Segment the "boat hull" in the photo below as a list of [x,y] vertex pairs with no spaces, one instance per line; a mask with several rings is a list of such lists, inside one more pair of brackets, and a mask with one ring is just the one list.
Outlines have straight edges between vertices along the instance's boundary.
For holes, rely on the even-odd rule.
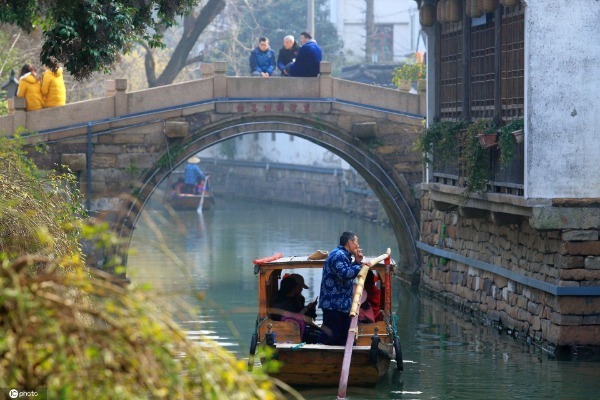
[[[296,386],[308,386],[337,387],[339,384],[345,348],[341,346],[309,345],[298,346],[293,344],[276,344],[276,356],[281,365],[279,371],[270,375],[288,384]],[[380,350],[375,364],[370,364],[370,346],[357,346],[353,348],[348,384],[352,386],[373,386],[387,374],[390,362],[392,349],[387,344],[380,344]]]
[[208,193],[204,193],[204,201],[202,201],[202,195],[190,194],[178,194],[172,193],[167,196],[166,202],[171,205],[174,209],[181,210],[193,210],[197,209],[202,202],[202,209],[205,210],[210,209],[213,203],[212,196]]

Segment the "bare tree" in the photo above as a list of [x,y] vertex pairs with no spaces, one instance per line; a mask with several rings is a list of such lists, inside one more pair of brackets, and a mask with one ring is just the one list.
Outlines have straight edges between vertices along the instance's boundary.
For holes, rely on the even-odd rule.
[[225,7],[225,0],[209,0],[207,4],[192,14],[184,17],[183,24],[183,33],[171,56],[167,65],[157,78],[156,73],[156,64],[154,56],[154,52],[147,44],[143,44],[146,50],[145,61],[145,70],[149,86],[153,87],[165,85],[172,83],[183,68],[186,66],[203,60],[202,53],[190,58],[190,54],[194,48],[201,34],[206,28]]
[[374,16],[374,0],[366,0],[366,20],[365,26],[366,30],[365,57],[365,64],[373,64],[374,44],[375,29]]

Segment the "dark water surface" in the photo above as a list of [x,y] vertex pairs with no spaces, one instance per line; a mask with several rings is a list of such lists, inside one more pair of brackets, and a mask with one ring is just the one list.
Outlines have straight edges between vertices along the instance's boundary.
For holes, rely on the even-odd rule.
[[[335,247],[342,231],[355,230],[365,254],[376,256],[390,246],[397,259],[398,250],[392,229],[342,213],[220,198],[215,208],[200,215],[193,211],[171,215],[159,204],[150,204],[145,210],[135,230],[131,246],[138,252],[129,257],[128,272],[135,284],[150,283],[154,292],[171,309],[191,337],[205,336],[213,339],[240,358],[246,358],[255,323],[257,303],[257,280],[253,272],[252,259],[268,256],[279,251],[286,255],[307,255],[318,249],[329,250]],[[393,303],[397,313],[404,358],[404,372],[398,373],[393,364],[388,374],[375,388],[348,388],[349,400],[391,399],[600,399],[600,362],[556,361],[535,347],[527,345],[465,316],[423,295],[400,280],[395,280]],[[317,389],[300,389],[305,399],[336,399],[337,388]],[[307,299],[314,299],[319,291],[320,273],[305,275],[309,289],[302,292]]]

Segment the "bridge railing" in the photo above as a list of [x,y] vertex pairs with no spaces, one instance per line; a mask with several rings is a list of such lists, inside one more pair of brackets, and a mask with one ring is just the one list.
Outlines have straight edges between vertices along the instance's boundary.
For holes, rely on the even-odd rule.
[[424,93],[412,94],[392,89],[334,78],[331,75],[331,64],[327,62],[321,63],[321,75],[315,78],[301,78],[279,77],[266,78],[225,76],[226,62],[216,62],[202,65],[203,78],[196,80],[130,92],[127,92],[127,79],[107,80],[106,85],[106,96],[101,98],[72,103],[59,107],[26,112],[24,98],[14,98],[9,104],[10,114],[0,118],[0,135],[12,135],[20,130],[39,132],[68,131],[72,134],[83,134],[87,129],[86,125],[91,122],[95,131],[120,124],[116,120],[126,117],[136,118],[143,114],[150,114],[156,112],[167,112],[171,109],[202,107],[206,104],[234,99],[246,99],[270,101],[281,101],[297,99],[321,99],[325,101],[333,101],[372,108],[419,117],[424,117],[426,109]]

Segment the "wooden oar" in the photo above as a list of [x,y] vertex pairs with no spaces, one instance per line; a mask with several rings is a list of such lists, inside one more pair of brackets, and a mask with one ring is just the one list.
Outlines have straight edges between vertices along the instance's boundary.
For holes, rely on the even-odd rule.
[[208,188],[208,182],[209,176],[206,176],[204,185],[202,191],[201,199],[197,210],[197,213],[202,214],[203,203],[204,201],[206,189]]
[[[364,286],[365,279],[370,267],[366,265],[363,265],[358,275],[358,281],[354,288],[353,299],[350,312],[351,322],[345,348],[341,374],[338,389],[337,399],[341,400],[346,398],[346,393],[350,368],[350,367],[355,335],[356,335],[358,320],[358,310],[360,306],[360,302]],[[389,257],[392,249],[388,248],[385,253],[371,260],[371,266],[375,265]]]

